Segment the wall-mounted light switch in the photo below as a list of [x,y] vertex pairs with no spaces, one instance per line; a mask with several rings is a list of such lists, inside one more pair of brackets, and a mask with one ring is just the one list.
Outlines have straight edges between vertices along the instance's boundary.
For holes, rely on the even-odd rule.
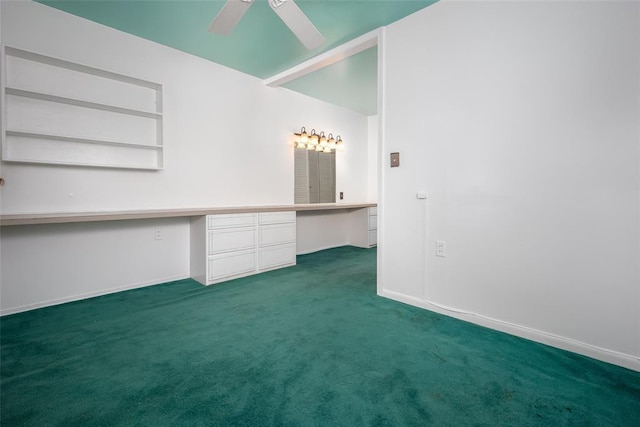
[[390,153],[390,167],[399,167],[400,163],[400,161],[399,152],[393,152],[395,153]]
[[342,200],[344,199],[344,194],[345,193],[341,192],[339,194],[339,199]]

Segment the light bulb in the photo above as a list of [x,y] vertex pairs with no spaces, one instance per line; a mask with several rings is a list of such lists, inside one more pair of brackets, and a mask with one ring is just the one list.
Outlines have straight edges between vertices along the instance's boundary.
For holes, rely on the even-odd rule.
[[303,145],[304,144],[308,143],[309,139],[309,137],[304,127],[301,128],[301,133],[299,139],[299,143],[300,141]]
[[319,138],[319,136],[315,133],[315,129],[312,129],[311,134],[311,135],[309,138],[310,143],[314,145],[314,146],[318,144]]
[[336,148],[336,143],[335,139],[334,139],[332,134],[330,132],[329,137],[329,138],[327,142],[329,148],[333,150],[334,149]]
[[326,147],[327,145],[327,138],[324,134],[324,131],[322,131],[320,135],[319,142],[319,143],[322,147]]

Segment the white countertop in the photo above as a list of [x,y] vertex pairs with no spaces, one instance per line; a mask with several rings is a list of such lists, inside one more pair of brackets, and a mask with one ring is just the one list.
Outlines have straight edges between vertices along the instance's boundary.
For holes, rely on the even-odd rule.
[[377,206],[377,203],[364,202],[362,203],[328,203],[306,204],[276,205],[247,206],[177,209],[163,209],[119,211],[85,212],[69,212],[22,214],[0,215],[0,226],[8,226],[65,223],[123,220],[138,219],[180,217],[189,217],[213,214],[248,213],[289,211],[317,211],[343,209],[357,209]]

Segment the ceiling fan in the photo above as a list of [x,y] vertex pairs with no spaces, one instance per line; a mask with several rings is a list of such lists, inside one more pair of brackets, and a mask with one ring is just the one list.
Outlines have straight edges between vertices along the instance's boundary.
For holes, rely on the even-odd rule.
[[[325,40],[323,36],[293,0],[268,0],[270,6],[273,10],[308,50],[314,49],[323,44]],[[228,0],[223,7],[208,27],[208,31],[213,33],[225,35],[229,34],[255,0]]]

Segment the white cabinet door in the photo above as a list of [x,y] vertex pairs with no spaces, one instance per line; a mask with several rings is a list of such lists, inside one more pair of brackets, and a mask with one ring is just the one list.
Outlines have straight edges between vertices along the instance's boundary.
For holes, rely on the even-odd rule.
[[288,244],[284,245],[280,245],[262,248],[260,249],[259,256],[259,270],[262,271],[286,266],[295,265],[296,259],[296,251],[295,244]]
[[368,220],[369,231],[373,230],[377,230],[377,215],[370,215],[369,218],[369,222]]
[[241,227],[247,227],[254,226],[256,221],[256,214],[250,213],[244,214],[229,214],[211,215],[207,216],[208,229],[226,228]]
[[376,246],[377,244],[377,230],[371,230],[373,231],[369,231],[369,246]]
[[237,252],[233,253],[215,256],[208,259],[208,281],[211,282],[224,280],[251,274],[255,272],[256,268],[256,253],[254,249],[250,251]]
[[255,250],[256,238],[256,231],[254,226],[250,228],[241,228],[221,229],[210,231],[208,233],[208,254],[213,255],[228,252],[251,249]]

